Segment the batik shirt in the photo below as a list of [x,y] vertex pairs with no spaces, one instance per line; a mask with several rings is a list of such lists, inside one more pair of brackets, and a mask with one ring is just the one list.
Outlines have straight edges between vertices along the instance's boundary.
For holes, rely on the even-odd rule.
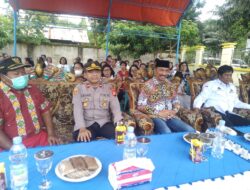
[[172,110],[175,106],[179,106],[179,100],[177,99],[176,92],[176,86],[171,83],[166,79],[163,83],[158,82],[157,78],[153,78],[148,81],[145,84],[139,96],[138,101],[138,109],[143,112],[149,114],[158,114],[160,111],[165,110]]
[[22,93],[12,88],[10,88],[6,85],[0,81],[0,129],[11,139],[16,136],[28,137],[33,135],[39,132],[40,128],[44,127],[43,119],[42,114],[50,110],[50,104],[44,97],[39,89],[33,85],[29,85]]

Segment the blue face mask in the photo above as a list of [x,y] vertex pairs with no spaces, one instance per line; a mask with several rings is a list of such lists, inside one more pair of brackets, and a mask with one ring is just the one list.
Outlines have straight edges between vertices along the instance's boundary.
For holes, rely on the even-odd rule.
[[25,88],[26,87],[27,87],[29,79],[29,75],[24,75],[19,77],[18,77],[11,79],[10,79],[12,83],[12,87],[17,90],[20,90]]

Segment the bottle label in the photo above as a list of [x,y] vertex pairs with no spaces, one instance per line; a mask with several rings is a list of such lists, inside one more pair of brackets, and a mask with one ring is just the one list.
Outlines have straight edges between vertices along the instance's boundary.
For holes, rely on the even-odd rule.
[[5,170],[5,164],[4,163],[0,163],[0,189],[3,190],[7,189],[7,182]]
[[116,143],[119,144],[123,144],[124,142],[125,136],[125,132],[121,131],[116,131]]
[[24,164],[20,164],[18,165],[12,165],[11,168],[11,183],[12,187],[17,187],[25,185],[28,183],[28,173],[27,168]]
[[115,134],[116,144],[123,144],[125,139],[126,127],[124,126],[117,126],[116,129]]

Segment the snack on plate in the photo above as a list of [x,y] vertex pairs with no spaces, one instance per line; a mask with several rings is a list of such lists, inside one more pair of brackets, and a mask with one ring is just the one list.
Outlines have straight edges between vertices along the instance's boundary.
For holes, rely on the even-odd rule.
[[93,171],[97,169],[98,169],[98,165],[95,159],[96,158],[86,156],[85,158],[84,156],[84,160],[87,166],[87,169],[91,171]]
[[68,159],[62,160],[58,167],[58,169],[61,175],[72,179],[78,179],[83,177],[87,177],[93,174],[99,167],[99,166],[97,163],[95,158],[94,157],[84,156],[75,156],[77,157],[72,157]]
[[73,172],[75,172],[76,169],[74,168],[69,160],[63,160],[60,164],[58,170],[59,168],[60,173],[64,176],[65,176]]
[[71,158],[69,159],[74,168],[78,170],[86,170],[87,168],[86,164],[83,157],[79,156],[77,157]]
[[75,171],[70,173],[66,175],[65,176],[69,178],[76,179],[83,178],[81,177],[86,177],[90,175],[90,172],[87,170],[77,170]]

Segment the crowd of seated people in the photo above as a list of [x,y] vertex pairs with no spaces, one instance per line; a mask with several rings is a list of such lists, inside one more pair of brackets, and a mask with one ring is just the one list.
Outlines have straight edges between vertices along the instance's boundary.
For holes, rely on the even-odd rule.
[[[182,131],[195,131],[192,127],[177,117],[177,113],[181,106],[190,110],[191,104],[191,100],[188,79],[199,75],[201,80],[205,80],[208,70],[204,69],[197,69],[193,77],[189,70],[187,62],[181,62],[178,66],[174,68],[172,63],[166,60],[161,60],[157,59],[144,64],[140,59],[134,60],[130,66],[129,61],[117,60],[108,55],[105,61],[100,63],[91,59],[87,59],[87,63],[83,64],[80,57],[75,58],[72,64],[68,62],[67,57],[60,57],[58,64],[52,63],[52,58],[42,54],[35,62],[30,58],[25,58],[23,65],[21,60],[15,61],[15,58],[7,57],[1,57],[1,63],[4,67],[0,68],[1,78],[0,101],[5,101],[9,103],[8,108],[3,106],[4,104],[0,103],[0,149],[9,149],[11,145],[11,138],[17,135],[24,136],[24,142],[29,147],[40,145],[59,144],[60,140],[56,136],[53,130],[53,125],[49,109],[50,105],[39,90],[33,85],[28,85],[28,74],[36,79],[40,77],[39,72],[44,80],[53,81],[74,82],[78,84],[73,91],[73,102],[74,119],[75,123],[73,135],[75,141],[88,141],[93,140],[100,136],[106,138],[114,138],[115,134],[115,127],[116,123],[122,120],[122,112],[129,113],[129,100],[128,96],[129,84],[134,83],[146,83],[139,94],[138,105],[138,110],[146,114],[154,115],[153,120],[155,128],[155,133],[166,133]],[[224,80],[224,74],[234,72],[230,68],[225,71],[218,70],[219,79],[214,79],[218,76],[216,68],[209,68],[211,80],[215,80],[222,85],[220,90],[225,91],[223,96],[233,93],[235,100],[229,110],[217,110],[227,122],[234,123],[229,119],[236,116],[229,114],[234,106],[238,107],[242,107],[250,109],[249,104],[244,104],[240,103],[236,96],[235,89],[230,82],[232,75],[227,74],[227,80]],[[209,83],[204,85],[202,92],[197,98],[193,104],[196,109],[201,108],[203,104],[216,107],[217,105],[210,105],[209,102],[208,88],[212,88]],[[31,103],[35,110],[29,110],[28,106],[24,106],[21,115],[18,110],[22,103],[29,105]],[[18,118],[24,121],[22,128],[17,124]],[[23,86],[15,87],[15,81],[23,82]],[[8,128],[8,123],[15,123],[12,130]],[[14,94],[16,98],[14,103],[9,96]],[[33,142],[34,138],[38,140],[37,136],[43,140]],[[15,113],[10,117],[7,113]],[[174,84],[179,84],[177,89]],[[245,124],[250,120],[246,119]],[[35,124],[34,120],[39,120]],[[230,84],[230,88],[226,87]],[[43,129],[46,129],[45,134]]]

